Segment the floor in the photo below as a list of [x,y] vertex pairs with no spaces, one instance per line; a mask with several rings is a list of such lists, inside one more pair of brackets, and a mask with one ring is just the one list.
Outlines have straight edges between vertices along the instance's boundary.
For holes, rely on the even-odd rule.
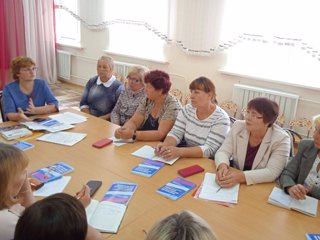
[[79,109],[79,104],[81,96],[83,91],[83,87],[76,85],[60,81],[56,81],[58,82],[50,86],[50,87],[58,101],[59,101],[59,106],[60,110],[71,107],[77,109]]

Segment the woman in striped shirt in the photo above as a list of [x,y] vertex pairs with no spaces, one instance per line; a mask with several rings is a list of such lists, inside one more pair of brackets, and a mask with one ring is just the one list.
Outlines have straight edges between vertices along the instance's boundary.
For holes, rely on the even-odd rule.
[[211,80],[205,77],[200,77],[191,82],[189,87],[191,94],[191,103],[183,107],[178,116],[172,129],[168,134],[163,143],[159,144],[155,150],[155,154],[163,157],[168,160],[178,157],[205,157],[213,159],[216,152],[223,142],[230,128],[230,121],[226,112],[217,105],[215,87]]

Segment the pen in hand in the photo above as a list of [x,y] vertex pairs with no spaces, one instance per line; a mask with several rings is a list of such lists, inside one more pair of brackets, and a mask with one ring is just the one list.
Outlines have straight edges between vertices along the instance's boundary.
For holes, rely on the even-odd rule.
[[75,198],[79,200],[80,199],[84,196],[85,192],[85,187],[86,189],[85,184],[80,191],[76,193]]

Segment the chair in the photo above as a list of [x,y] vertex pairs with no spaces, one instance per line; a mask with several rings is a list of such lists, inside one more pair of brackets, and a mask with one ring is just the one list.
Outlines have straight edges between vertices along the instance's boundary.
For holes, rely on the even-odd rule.
[[297,147],[299,142],[301,141],[302,137],[302,136],[295,131],[289,128],[284,128],[285,132],[286,131],[290,138],[290,148],[289,161],[293,158],[296,152]]
[[309,119],[305,118],[301,118],[299,119],[294,119],[289,122],[289,128],[293,130],[298,127],[301,128],[305,128],[305,130],[307,133],[307,138],[309,138],[310,134],[310,132],[313,126],[312,127],[312,123]]
[[182,91],[176,88],[172,88],[174,89],[171,89],[169,93],[173,96],[177,98],[180,102],[181,104],[182,102],[183,95]]
[[191,95],[189,92],[185,97],[184,105],[191,103]]
[[229,116],[231,116],[235,118],[236,116],[237,111],[238,107],[237,104],[232,101],[225,101],[227,102],[223,102],[220,106],[222,108],[227,112]]
[[278,117],[277,118],[275,123],[281,127],[283,127],[285,122],[285,117],[283,113],[279,113]]
[[3,109],[2,104],[2,100],[3,92],[1,89],[0,94],[0,109],[2,122],[5,122],[6,121]]

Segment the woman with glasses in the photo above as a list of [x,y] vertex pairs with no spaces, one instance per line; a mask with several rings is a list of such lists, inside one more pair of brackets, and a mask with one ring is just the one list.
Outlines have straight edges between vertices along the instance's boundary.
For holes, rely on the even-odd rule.
[[305,199],[306,195],[309,195],[315,198],[320,199],[320,114],[314,117],[315,130],[313,135],[313,139],[303,139],[300,143],[298,147],[298,152],[294,157],[287,165],[282,173],[280,177],[280,185],[284,190],[288,194],[292,197],[296,199],[301,200]]
[[47,84],[45,80],[36,79],[36,72],[37,68],[35,63],[30,57],[20,56],[12,60],[11,65],[11,69],[14,81],[6,85],[3,91],[3,97],[4,119],[14,121],[30,121],[29,116],[53,113],[58,111],[58,102]]
[[141,100],[145,97],[144,84],[144,76],[147,71],[146,67],[139,66],[135,66],[131,68],[130,67],[127,78],[128,84],[128,88],[120,94],[120,96],[116,104],[111,113],[111,122],[121,126],[123,126],[125,122],[129,120],[135,112]]
[[129,139],[147,141],[158,141],[163,140],[172,127],[179,111],[181,107],[179,102],[176,98],[169,94],[171,84],[169,75],[165,72],[158,70],[154,70],[146,73],[145,78],[144,77],[146,97],[142,99],[135,113],[121,128],[116,129],[115,133],[115,137],[119,139]]
[[235,122],[221,147],[217,152],[215,156],[215,161],[217,170],[216,181],[221,187],[226,188],[231,187],[239,183],[244,183],[248,185],[266,182],[271,182],[278,178],[284,168],[289,156],[290,148],[290,139],[288,135],[282,128],[275,124],[279,111],[277,103],[266,98],[255,98],[250,101],[247,106],[247,111],[245,114],[245,120],[239,120]]
[[112,58],[108,56],[101,56],[97,63],[97,71],[98,75],[95,76],[90,79],[89,80],[86,85],[80,102],[80,107],[81,111],[95,116],[104,119],[109,120],[112,111],[121,93],[124,89],[124,85],[113,75],[114,63]]
[[164,140],[164,142],[159,144],[155,150],[155,154],[163,157],[168,160],[178,157],[205,157],[214,159],[215,153],[224,141],[225,137],[230,129],[230,121],[226,112],[221,108],[217,104],[215,87],[212,81],[205,77],[199,77],[191,82],[189,86],[191,94],[191,104],[188,104],[182,108],[172,129]]

